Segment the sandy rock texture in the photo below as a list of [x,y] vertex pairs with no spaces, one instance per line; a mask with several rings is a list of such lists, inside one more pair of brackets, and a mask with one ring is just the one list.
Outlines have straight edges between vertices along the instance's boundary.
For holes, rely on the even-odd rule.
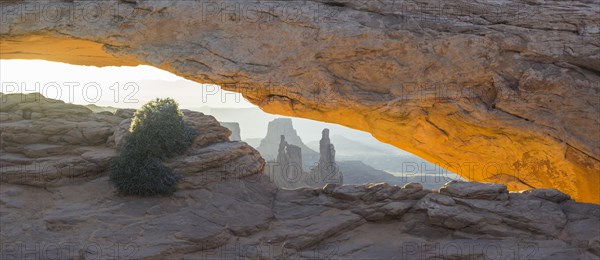
[[370,132],[376,137],[445,167],[471,180],[504,183],[512,190],[534,187],[556,188],[580,200],[600,203],[600,117],[600,62],[598,1],[455,1],[451,3],[428,0],[398,1],[392,0],[370,1],[331,0],[285,1],[103,1],[99,2],[75,1],[53,2],[26,0],[22,1],[3,1],[0,32],[2,59],[23,58],[42,59],[97,66],[149,64],[198,82],[219,84],[225,89],[241,92],[249,100],[267,112],[295,116],[336,123]]
[[84,106],[68,104],[58,100],[48,99],[39,94],[10,94],[6,95],[0,93],[0,182],[4,182],[40,186],[62,185],[66,182],[75,182],[81,179],[96,177],[105,172],[112,158],[117,155],[115,150],[106,145],[108,139],[113,135],[115,126],[124,119],[110,114],[94,113]]
[[194,141],[191,149],[182,155],[171,158],[166,161],[164,165],[186,177],[178,184],[178,188],[195,188],[202,187],[208,183],[213,182],[217,182],[228,179],[237,179],[255,174],[263,173],[265,162],[259,152],[244,142],[238,141],[229,141],[232,132],[227,128],[219,123],[214,117],[205,115],[199,112],[184,110],[184,120],[187,125],[195,129],[199,134]]
[[[257,151],[243,142],[229,141],[230,131],[219,124],[214,117],[191,111],[183,111],[185,124],[198,130],[198,135],[187,152],[164,162],[183,178],[173,196],[144,198],[118,195],[105,173],[110,159],[117,154],[119,135],[121,141],[127,134],[130,112],[94,113],[82,106],[68,104],[32,95],[3,95],[2,110],[0,165],[0,259],[9,259],[277,259],[516,259],[594,259],[600,256],[600,205],[577,202],[568,195],[555,189],[534,189],[511,194],[503,184],[451,181],[438,190],[427,190],[419,183],[409,183],[402,187],[381,183],[346,185],[329,184],[316,188],[278,189],[263,171],[265,162]],[[47,174],[39,169],[28,170],[21,168],[36,163],[52,166],[77,167],[73,174]],[[35,140],[16,138],[20,134],[35,136]]]
[[42,258],[79,259],[131,258],[140,259],[364,259],[592,259],[599,257],[600,205],[578,203],[556,190],[533,190],[527,193],[508,193],[505,186],[500,192],[506,196],[499,199],[497,186],[477,183],[448,183],[444,189],[469,188],[460,197],[439,191],[422,190],[422,185],[412,183],[403,187],[391,186],[384,183],[352,186],[329,185],[323,188],[308,188],[292,190],[277,189],[265,174],[255,174],[249,176],[224,180],[189,189],[181,189],[170,197],[145,198],[117,196],[106,176],[79,185],[65,185],[46,189],[3,183],[0,195],[2,225],[3,257],[9,259],[23,257],[24,253],[37,254]]
[[[38,93],[30,94],[0,94],[0,183],[11,183],[44,187],[77,183],[98,177],[106,173],[112,158],[118,155],[118,148],[128,133],[134,110],[117,110],[114,114],[106,111],[95,113],[84,106],[64,103],[63,101],[46,98]],[[228,140],[232,132],[224,127],[213,117],[198,112],[183,110],[185,123],[198,133],[190,148],[183,154],[170,159],[164,163],[179,174],[188,176],[179,183],[180,188],[191,188],[211,182],[232,178],[238,178],[262,172],[265,164],[258,151],[243,142]]]

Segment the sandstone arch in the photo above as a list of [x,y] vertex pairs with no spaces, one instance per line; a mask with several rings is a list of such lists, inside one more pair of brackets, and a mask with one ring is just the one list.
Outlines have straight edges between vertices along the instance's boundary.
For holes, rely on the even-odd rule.
[[369,132],[379,139],[446,167],[472,180],[506,183],[513,189],[532,187],[552,187],[567,193],[579,200],[600,203],[600,89],[599,4],[589,1],[538,3],[519,1],[500,6],[490,3],[440,3],[432,1],[375,1],[313,0],[294,2],[206,1],[156,1],[114,0],[94,3],[83,1],[48,2],[40,1],[3,1],[0,31],[2,59],[41,59],[96,66],[148,64],[199,82],[220,84],[225,89],[242,92],[246,98],[267,112],[302,117],[341,124]]

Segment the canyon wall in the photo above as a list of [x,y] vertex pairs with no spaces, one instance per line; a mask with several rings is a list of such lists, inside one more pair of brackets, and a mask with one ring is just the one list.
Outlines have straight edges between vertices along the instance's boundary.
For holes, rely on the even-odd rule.
[[507,3],[458,1],[451,3],[424,0],[408,1],[383,0],[378,1],[322,0],[273,2],[243,1],[158,1],[115,0],[98,2],[76,1],[55,2],[35,1],[3,1],[0,28],[1,59],[40,59],[95,66],[145,64],[157,67],[198,82],[219,84],[225,89],[243,93],[244,97],[267,112],[335,123],[370,132],[378,139],[423,157],[471,180],[504,183],[513,190],[531,187],[552,187],[569,194],[577,200],[600,203],[600,90],[599,3],[591,1],[511,1]]
[[241,130],[238,122],[220,122],[221,125],[229,129],[232,133],[231,137],[229,138],[233,141],[240,141],[242,140],[241,135]]
[[261,141],[257,149],[265,160],[272,161],[279,158],[281,142],[281,136],[284,136],[286,143],[296,146],[301,150],[302,162],[302,168],[307,169],[314,166],[319,159],[319,153],[306,146],[294,128],[291,119],[287,118],[277,118],[269,122],[266,136]]

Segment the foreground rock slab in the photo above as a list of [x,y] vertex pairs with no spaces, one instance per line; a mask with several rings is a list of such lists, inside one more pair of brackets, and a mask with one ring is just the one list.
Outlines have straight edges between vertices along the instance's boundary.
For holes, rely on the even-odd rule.
[[495,1],[491,0],[450,2],[426,0],[402,1],[389,0],[371,1],[325,0],[291,1],[156,1],[110,0],[98,2],[22,0],[1,2],[0,48],[3,59],[41,59],[95,66],[147,64],[157,67],[198,82],[219,84],[225,89],[243,93],[245,98],[268,112],[335,123],[370,132],[380,140],[397,146],[471,180],[507,184],[512,191],[530,188],[555,188],[579,200],[600,203],[600,117],[600,61],[598,1]]
[[[504,201],[493,198],[464,198],[443,194],[439,191],[420,190],[416,183],[401,187],[382,184],[370,184],[358,186],[331,186],[324,188],[278,189],[263,173],[210,183],[190,189],[181,189],[170,197],[144,198],[118,196],[105,176],[81,184],[42,188],[3,183],[0,187],[2,257],[12,259],[35,253],[39,258],[82,259],[128,258],[143,259],[227,259],[231,258],[270,259],[488,259],[593,259],[599,257],[598,244],[600,237],[600,206],[567,200],[556,202],[552,197],[540,198],[535,190],[525,193],[511,193]],[[444,188],[451,189],[457,186],[484,193],[495,185],[477,183],[449,183]],[[349,194],[340,197],[334,194]]]

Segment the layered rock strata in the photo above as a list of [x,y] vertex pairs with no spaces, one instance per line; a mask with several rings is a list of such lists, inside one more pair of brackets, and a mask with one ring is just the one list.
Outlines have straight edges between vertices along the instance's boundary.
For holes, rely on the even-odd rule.
[[[229,141],[230,132],[212,117],[196,112],[184,111],[184,122],[199,132],[191,148],[183,154],[164,163],[184,177],[173,196],[145,198],[118,195],[98,161],[107,161],[117,153],[118,138],[109,138],[121,128],[128,129],[127,119],[101,112],[96,114],[85,107],[44,99],[39,94],[2,96],[7,102],[0,103],[2,121],[0,125],[2,145],[0,160],[2,167],[0,182],[0,259],[40,258],[53,259],[109,259],[113,258],[160,259],[260,258],[265,259],[295,258],[388,259],[516,259],[594,259],[600,257],[600,205],[575,202],[569,195],[553,189],[536,189],[511,194],[505,185],[484,183],[450,182],[438,190],[427,190],[417,183],[410,183],[402,187],[382,183],[358,185],[342,185],[328,184],[319,188],[278,189],[262,171],[264,161],[257,151],[242,142]],[[59,166],[80,166],[94,163],[94,171],[81,171],[76,175],[55,174],[50,178],[34,179],[44,171],[15,171],[14,167],[36,162]],[[36,139],[19,138],[19,133]],[[91,126],[106,125],[106,129]],[[103,158],[93,162],[90,158]]]
[[[37,93],[32,94],[16,94],[0,95],[0,171],[0,182],[46,187],[75,183],[98,177],[107,172],[111,159],[118,155],[118,149],[129,130],[134,110],[116,110],[115,114],[105,111],[96,114],[84,106],[65,103],[61,101],[47,98]],[[191,188],[208,183],[230,178],[238,178],[257,173],[263,173],[264,161],[256,150],[245,143],[237,141],[229,141],[231,131],[224,127],[213,117],[194,111],[184,110],[184,120],[187,125],[195,129],[198,135],[189,149],[182,155],[169,159],[165,164],[179,174],[186,177],[178,184],[182,188]]]
[[49,258],[72,259],[103,259],[107,258],[218,259],[243,258],[258,259],[312,259],[316,258],[355,259],[594,259],[600,256],[600,206],[575,202],[567,195],[553,189],[540,189],[519,193],[509,193],[504,185],[473,183],[450,183],[438,191],[423,190],[421,185],[413,183],[401,187],[384,184],[351,185],[289,190],[276,188],[265,175],[255,174],[237,179],[228,179],[178,191],[172,197],[144,198],[117,196],[107,177],[102,177],[77,185],[66,185],[44,189],[35,187],[3,183],[0,190],[2,257],[10,259],[35,254]]
[[556,188],[578,199],[600,203],[600,131],[600,62],[598,1],[511,1],[443,2],[428,0],[400,1],[389,0],[377,1],[321,0],[275,2],[230,0],[216,2],[196,1],[127,1],[113,0],[90,3],[77,1],[54,2],[27,0],[23,1],[3,1],[0,34],[2,59],[42,59],[84,65],[151,65],[198,82],[219,84],[225,89],[240,92],[250,101],[267,112],[336,123],[370,132],[381,141],[392,144],[442,166],[470,180],[504,183],[514,190],[530,187]]

